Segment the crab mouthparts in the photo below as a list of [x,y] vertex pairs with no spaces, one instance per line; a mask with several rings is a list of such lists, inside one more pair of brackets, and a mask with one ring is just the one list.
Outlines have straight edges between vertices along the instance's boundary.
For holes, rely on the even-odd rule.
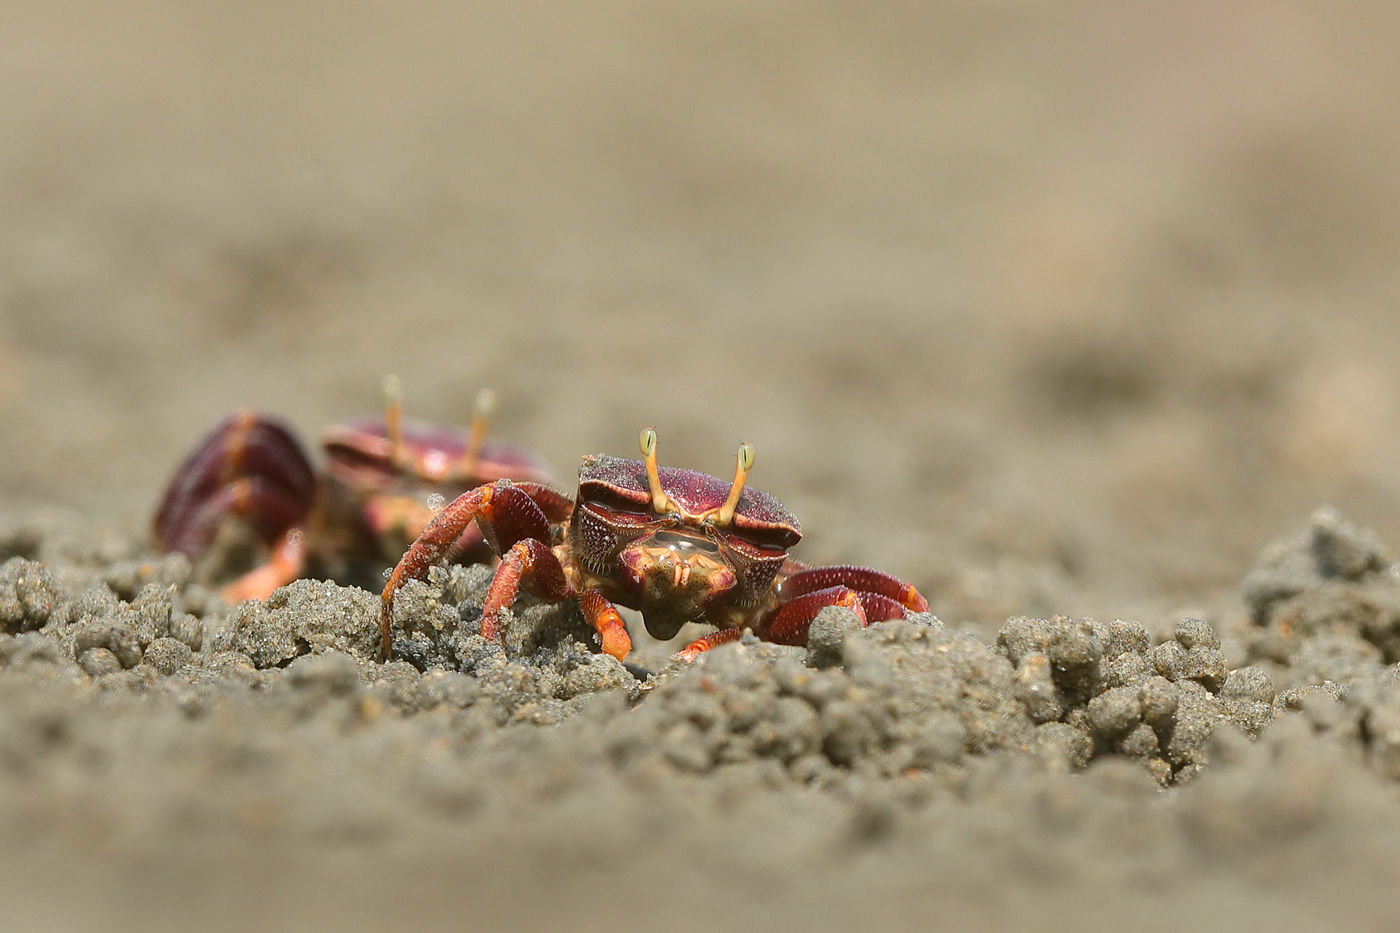
[[624,550],[621,561],[640,591],[645,603],[693,618],[701,614],[710,597],[733,587],[737,579],[733,570],[723,558],[717,545],[705,537],[672,531],[660,531]]

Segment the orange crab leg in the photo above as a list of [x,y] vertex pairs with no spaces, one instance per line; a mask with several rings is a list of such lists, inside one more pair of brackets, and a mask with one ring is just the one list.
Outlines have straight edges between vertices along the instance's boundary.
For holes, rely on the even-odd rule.
[[220,594],[225,601],[235,603],[250,599],[266,599],[274,590],[295,580],[300,576],[305,563],[304,535],[300,527],[287,530],[273,548],[268,563],[254,569],[221,589]]
[[580,595],[580,602],[585,618],[600,637],[603,652],[624,661],[631,649],[631,640],[624,623],[616,608],[602,594],[597,588],[591,587],[584,590]]
[[722,628],[690,643],[683,649],[675,653],[674,657],[688,662],[693,660],[701,654],[719,645],[737,640],[743,635],[743,630],[739,628]]

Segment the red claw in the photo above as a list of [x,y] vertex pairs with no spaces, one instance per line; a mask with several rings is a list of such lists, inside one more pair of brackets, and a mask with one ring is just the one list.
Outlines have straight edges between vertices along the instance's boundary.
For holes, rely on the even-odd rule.
[[161,549],[184,552],[195,558],[207,548],[223,519],[231,514],[247,518],[269,544],[304,519],[311,507],[315,488],[314,475],[303,451],[289,431],[276,420],[244,411],[225,419],[210,432],[182,464],[170,481],[153,521],[154,536]]

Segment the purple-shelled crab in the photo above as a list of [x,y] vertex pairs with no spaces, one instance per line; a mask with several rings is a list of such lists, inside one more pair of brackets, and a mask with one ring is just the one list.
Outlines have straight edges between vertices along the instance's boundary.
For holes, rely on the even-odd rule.
[[[485,431],[494,396],[488,391],[479,392],[470,430],[404,423],[398,380],[385,379],[386,409],[383,419],[366,419],[331,428],[322,440],[327,466],[317,474],[298,440],[277,418],[242,410],[222,420],[191,452],[170,480],[152,523],[158,547],[197,558],[207,550],[226,519],[234,516],[245,522],[268,549],[268,561],[223,588],[222,593],[229,601],[265,597],[278,587],[310,573],[375,579],[426,528],[440,504],[475,486],[500,480],[547,481],[548,473],[539,458],[523,447],[486,438]],[[442,558],[466,561],[491,559],[491,552],[473,526],[444,548]]]
[[662,640],[673,638],[683,624],[696,619],[716,625],[718,630],[687,645],[678,655],[689,660],[715,646],[738,638],[746,628],[767,641],[803,646],[811,621],[824,606],[850,607],[865,624],[928,609],[916,588],[878,570],[853,566],[804,567],[786,555],[802,536],[797,519],[773,496],[745,485],[754,457],[752,446],[741,445],[733,482],[690,470],[657,467],[655,432],[648,427],[639,437],[643,461],[601,455],[584,457],[575,500],[538,482],[501,480],[464,492],[429,522],[395,567],[382,593],[381,622],[382,652],[390,656],[394,595],[408,580],[423,579],[432,565],[451,555],[474,523],[501,559],[485,598],[480,633],[489,640],[499,640],[502,611],[513,604],[523,584],[549,603],[576,599],[605,652],[621,660],[631,651],[631,641],[616,606],[640,610],[649,634]]

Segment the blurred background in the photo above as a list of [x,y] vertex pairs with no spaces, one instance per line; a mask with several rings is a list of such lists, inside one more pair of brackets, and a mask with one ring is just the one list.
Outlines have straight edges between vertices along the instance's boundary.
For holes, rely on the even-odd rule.
[[633,454],[639,427],[657,426],[662,461],[728,475],[739,439],[757,446],[756,485],[778,495],[803,518],[806,559],[869,562],[919,583],[944,619],[991,628],[1018,612],[1154,616],[1193,607],[1232,612],[1238,583],[1261,545],[1326,503],[1400,542],[1400,121],[1395,120],[1400,6],[1383,2],[1094,3],[570,2],[188,4],[166,0],[8,1],[0,11],[0,494],[6,508],[78,508],[98,526],[139,535],[168,473],[211,422],[238,405],[282,413],[312,442],[326,424],[378,408],[381,376],[400,374],[411,416],[463,422],[479,386],[501,393],[495,432],[539,449],[569,489],[580,453]]

